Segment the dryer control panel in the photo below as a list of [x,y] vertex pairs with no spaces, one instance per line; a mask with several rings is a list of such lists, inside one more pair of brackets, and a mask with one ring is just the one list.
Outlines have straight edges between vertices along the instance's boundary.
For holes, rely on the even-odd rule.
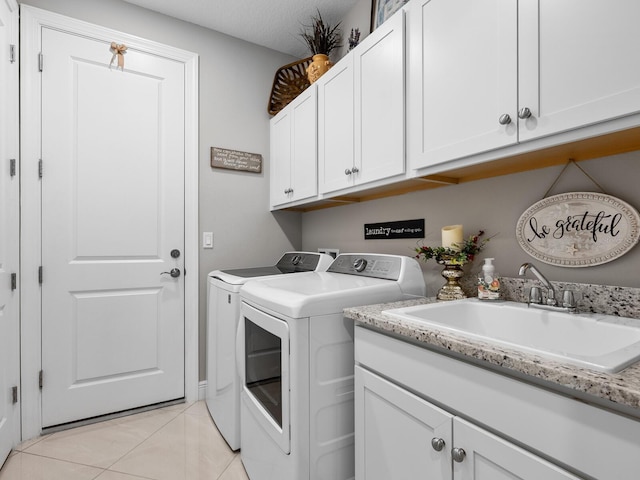
[[398,281],[401,272],[404,259],[411,260],[407,257],[393,255],[375,254],[359,254],[341,254],[336,258],[327,271],[337,273],[357,275]]

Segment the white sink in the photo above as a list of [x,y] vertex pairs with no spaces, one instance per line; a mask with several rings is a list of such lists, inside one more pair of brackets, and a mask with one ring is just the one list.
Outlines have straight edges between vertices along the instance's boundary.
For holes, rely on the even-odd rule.
[[422,305],[383,311],[385,314],[423,324],[435,329],[534,353],[564,363],[568,363],[602,372],[615,373],[640,360],[640,328],[610,322],[618,317],[596,314],[575,314],[537,309],[517,302],[485,302],[474,299]]

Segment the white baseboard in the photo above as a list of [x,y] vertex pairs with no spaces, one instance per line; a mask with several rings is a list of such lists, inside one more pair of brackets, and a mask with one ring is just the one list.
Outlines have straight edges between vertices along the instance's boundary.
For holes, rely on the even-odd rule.
[[206,399],[207,384],[207,380],[204,380],[199,382],[198,387],[198,400],[201,401]]

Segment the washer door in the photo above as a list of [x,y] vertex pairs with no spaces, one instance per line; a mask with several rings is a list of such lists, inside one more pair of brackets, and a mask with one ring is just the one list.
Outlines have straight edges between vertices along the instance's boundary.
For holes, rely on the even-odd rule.
[[248,405],[260,425],[286,454],[290,454],[290,375],[289,328],[287,323],[252,307],[243,302],[242,307],[241,324],[244,328],[243,381],[243,390],[250,401]]

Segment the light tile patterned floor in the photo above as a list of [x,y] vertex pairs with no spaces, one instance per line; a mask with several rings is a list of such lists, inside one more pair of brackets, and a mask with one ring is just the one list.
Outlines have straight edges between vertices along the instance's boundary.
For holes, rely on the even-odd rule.
[[43,436],[37,439],[23,443],[9,457],[0,472],[0,480],[220,480],[248,480],[238,454],[231,451],[211,420],[204,401],[189,405],[177,405]]

